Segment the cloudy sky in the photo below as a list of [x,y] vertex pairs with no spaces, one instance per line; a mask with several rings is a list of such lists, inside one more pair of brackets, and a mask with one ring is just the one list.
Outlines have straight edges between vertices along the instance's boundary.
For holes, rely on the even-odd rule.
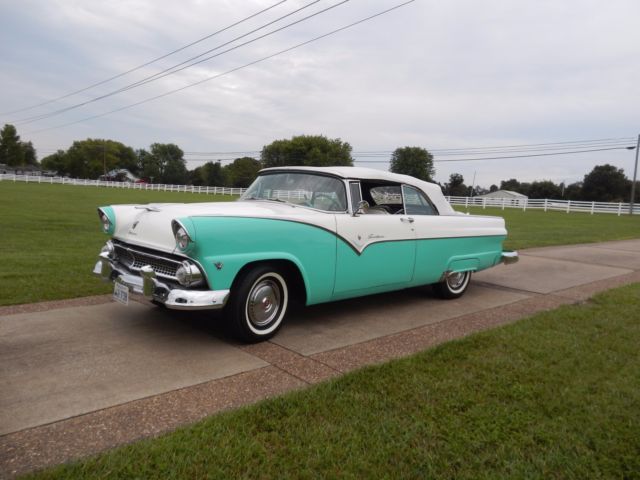
[[[206,152],[256,152],[271,141],[301,134],[322,134],[350,142],[360,166],[388,169],[388,152],[400,146],[423,146],[436,154],[436,179],[444,183],[452,172],[462,173],[466,180],[486,187],[503,179],[577,181],[596,164],[612,163],[631,176],[635,153],[624,149],[574,154],[491,160],[443,161],[633,146],[640,131],[640,4],[637,0],[577,1],[417,0],[398,9],[309,44],[256,63],[252,63],[400,4],[404,0],[285,0],[227,0],[185,0],[178,2],[151,0],[0,0],[0,123],[14,123],[23,140],[32,140],[40,157],[85,138],[111,138],[140,149],[154,142],[174,142],[188,153],[190,169],[209,159],[233,158],[235,154]],[[76,94],[26,110],[119,75],[198,40],[273,5],[268,11],[149,65]],[[95,100],[207,52],[199,60],[218,54],[215,58],[119,93]],[[212,77],[216,78],[131,108],[123,108]],[[234,47],[298,20],[303,21],[228,52]],[[537,145],[532,147],[498,148],[511,145]]]

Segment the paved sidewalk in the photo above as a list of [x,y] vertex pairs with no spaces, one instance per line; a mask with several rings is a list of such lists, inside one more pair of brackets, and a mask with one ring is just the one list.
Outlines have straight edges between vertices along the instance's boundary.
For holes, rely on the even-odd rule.
[[0,308],[0,478],[7,478],[42,467],[75,459],[122,444],[165,432],[217,412],[307,386],[363,366],[415,353],[436,344],[519,319],[534,313],[583,300],[600,291],[640,280],[640,240],[522,250],[519,264],[498,267],[476,274],[466,295],[455,301],[435,300],[427,287],[310,307],[295,313],[272,341],[254,345],[240,345],[226,337],[208,313],[169,312],[134,302],[128,309],[111,302],[109,296]]

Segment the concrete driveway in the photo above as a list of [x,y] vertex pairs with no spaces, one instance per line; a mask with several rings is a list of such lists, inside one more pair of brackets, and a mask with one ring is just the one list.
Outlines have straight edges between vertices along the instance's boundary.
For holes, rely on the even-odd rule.
[[640,280],[640,240],[522,250],[519,264],[498,267],[475,275],[466,296],[452,302],[435,299],[427,287],[310,307],[294,313],[278,335],[270,342],[245,347],[226,337],[220,326],[220,318],[208,313],[172,312],[134,302],[126,308],[104,297],[72,301],[0,308],[0,476],[7,477],[33,469],[85,455],[125,442],[166,431],[227,408],[239,406],[323,380],[361,366],[413,353],[436,343],[515,320],[525,315],[587,298],[597,291]]

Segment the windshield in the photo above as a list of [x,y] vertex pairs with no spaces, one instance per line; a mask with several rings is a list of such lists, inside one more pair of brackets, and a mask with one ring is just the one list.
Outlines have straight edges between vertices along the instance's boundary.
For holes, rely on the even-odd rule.
[[347,210],[346,194],[343,182],[335,178],[323,175],[304,173],[286,173],[282,172],[264,174],[258,177],[241,198],[241,200],[265,200],[282,201],[325,211],[338,212],[343,212]]

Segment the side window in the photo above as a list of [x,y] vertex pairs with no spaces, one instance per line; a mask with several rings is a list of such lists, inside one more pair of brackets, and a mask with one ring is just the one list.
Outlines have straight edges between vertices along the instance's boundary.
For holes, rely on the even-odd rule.
[[438,215],[438,212],[425,195],[420,191],[413,187],[403,185],[402,189],[403,193],[405,209],[405,214],[410,215]]
[[361,191],[359,182],[350,182],[349,186],[350,188],[351,199],[352,203],[352,207],[354,211],[358,208],[358,204],[362,199]]
[[396,209],[402,207],[402,198],[400,185],[382,185],[380,186],[374,186],[369,192],[374,205],[385,205]]

